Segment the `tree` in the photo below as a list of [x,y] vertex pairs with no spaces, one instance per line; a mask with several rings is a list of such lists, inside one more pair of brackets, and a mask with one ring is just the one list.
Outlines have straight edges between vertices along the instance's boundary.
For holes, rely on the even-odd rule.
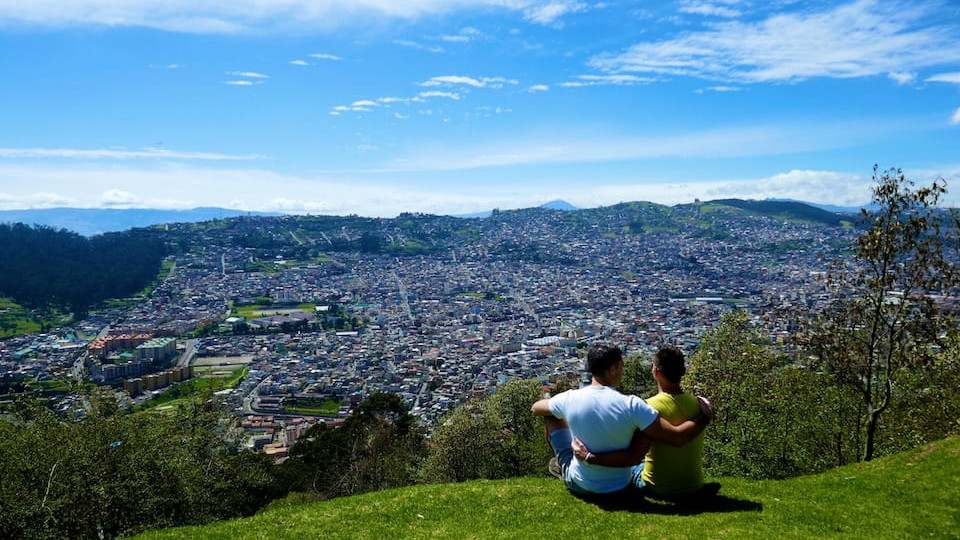
[[500,386],[495,394],[480,401],[471,401],[457,408],[441,422],[433,434],[422,476],[428,482],[456,482],[481,478],[494,479],[543,474],[552,452],[545,439],[542,420],[530,414],[530,406],[542,396],[542,386],[538,380],[514,380]]
[[291,490],[312,492],[324,498],[348,495],[408,485],[415,481],[424,447],[424,437],[421,429],[397,395],[380,393],[372,395],[359,405],[340,427],[332,428],[320,423],[302,435],[290,451],[290,458],[283,464],[281,472]]
[[945,188],[941,179],[919,189],[897,169],[882,171],[874,167],[873,211],[862,210],[862,218],[867,227],[858,239],[854,263],[840,267],[831,273],[829,283],[836,298],[823,315],[815,320],[806,342],[820,366],[835,377],[837,383],[854,390],[859,396],[861,421],[857,431],[863,435],[861,460],[872,460],[876,454],[877,433],[884,414],[895,400],[898,389],[895,383],[902,370],[929,365],[947,320],[939,311],[932,295],[946,291],[954,282],[952,269],[944,255],[944,238],[941,213],[937,207]]

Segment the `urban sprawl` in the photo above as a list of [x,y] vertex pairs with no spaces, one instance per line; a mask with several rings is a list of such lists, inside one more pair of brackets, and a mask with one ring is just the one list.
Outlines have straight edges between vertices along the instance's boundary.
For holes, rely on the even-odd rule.
[[[540,379],[545,385],[564,377],[582,377],[582,347],[598,340],[620,344],[628,352],[649,353],[661,344],[673,344],[689,352],[726,311],[744,309],[774,343],[786,348],[794,320],[788,313],[813,310],[828,298],[823,276],[857,234],[849,227],[706,209],[698,205],[670,208],[669,225],[660,227],[656,210],[632,203],[593,212],[567,213],[542,209],[498,213],[481,220],[408,215],[396,219],[315,223],[308,217],[241,218],[208,224],[163,226],[161,233],[181,248],[166,261],[164,274],[149,296],[99,309],[66,328],[0,341],[0,373],[38,381],[77,381],[113,388],[125,406],[139,407],[190,381],[214,378],[233,382],[217,392],[237,416],[248,446],[281,459],[307,427],[319,421],[336,425],[371,392],[398,393],[427,428],[464,400],[489,394],[509,379]],[[84,415],[84,396],[67,391],[53,394],[51,404],[65,415]]]

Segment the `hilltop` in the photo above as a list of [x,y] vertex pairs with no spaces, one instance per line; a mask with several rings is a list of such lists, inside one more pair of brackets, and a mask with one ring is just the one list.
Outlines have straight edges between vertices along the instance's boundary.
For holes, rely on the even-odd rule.
[[235,217],[243,215],[278,215],[274,213],[249,212],[220,208],[199,208],[180,210],[175,210],[140,208],[44,208],[46,209],[0,210],[0,223],[23,223],[50,226],[58,229],[65,228],[85,236],[89,236],[166,223],[188,223]]
[[954,437],[905,453],[862,464],[841,467],[820,474],[779,481],[723,480],[720,495],[711,505],[683,508],[654,500],[632,509],[614,511],[569,496],[558,481],[544,477],[438,485],[422,485],[321,502],[299,503],[292,498],[273,505],[254,517],[191,527],[150,532],[139,537],[145,539],[213,538],[388,538],[411,537],[450,538],[569,538],[582,535],[592,538],[630,538],[653,537],[690,538],[745,538],[846,536],[875,538],[952,537],[959,532],[960,492],[955,482],[960,472],[960,439]]

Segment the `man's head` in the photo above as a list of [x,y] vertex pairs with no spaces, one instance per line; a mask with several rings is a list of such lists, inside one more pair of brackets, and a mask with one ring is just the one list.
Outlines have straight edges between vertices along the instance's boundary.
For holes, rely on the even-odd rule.
[[618,385],[623,375],[623,358],[621,348],[611,345],[593,345],[588,352],[586,366],[588,371],[600,382],[606,385],[613,386]]
[[659,384],[667,383],[678,385],[686,371],[684,355],[680,350],[674,347],[664,347],[657,351],[653,360],[653,370],[654,376]]

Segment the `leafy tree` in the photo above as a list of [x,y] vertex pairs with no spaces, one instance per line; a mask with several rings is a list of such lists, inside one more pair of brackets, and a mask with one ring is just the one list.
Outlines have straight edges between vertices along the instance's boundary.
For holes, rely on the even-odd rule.
[[519,476],[544,474],[552,453],[546,441],[541,420],[530,414],[531,405],[542,396],[542,386],[538,380],[515,380],[500,386],[495,394],[481,401],[468,402],[454,410],[434,431],[422,475],[425,480],[432,482],[456,482],[480,478],[507,478]]
[[416,421],[405,408],[399,396],[391,394],[374,394],[359,405],[340,428],[332,428],[320,423],[300,437],[291,450],[289,459],[283,464],[281,473],[291,490],[313,492],[324,498],[348,495],[408,485],[415,481],[424,446],[424,436]]
[[0,538],[112,538],[135,534],[147,529],[199,523],[251,514],[277,495],[273,467],[266,457],[241,450],[224,428],[223,413],[214,405],[198,401],[184,408],[178,416],[155,414],[113,414],[102,396],[86,418],[76,422],[64,421],[39,406],[24,406],[14,423],[0,422]]
[[813,324],[806,343],[823,369],[834,376],[838,384],[854,390],[859,396],[861,420],[857,430],[863,436],[861,459],[870,461],[876,454],[876,444],[884,413],[897,401],[900,389],[896,383],[904,370],[921,370],[932,361],[933,348],[947,324],[947,319],[939,311],[932,297],[953,285],[953,272],[945,255],[941,213],[936,208],[946,187],[939,179],[928,186],[917,187],[898,170],[880,171],[874,167],[873,212],[863,211],[862,217],[868,228],[858,239],[854,264],[839,267],[830,277],[830,284],[837,299]]

